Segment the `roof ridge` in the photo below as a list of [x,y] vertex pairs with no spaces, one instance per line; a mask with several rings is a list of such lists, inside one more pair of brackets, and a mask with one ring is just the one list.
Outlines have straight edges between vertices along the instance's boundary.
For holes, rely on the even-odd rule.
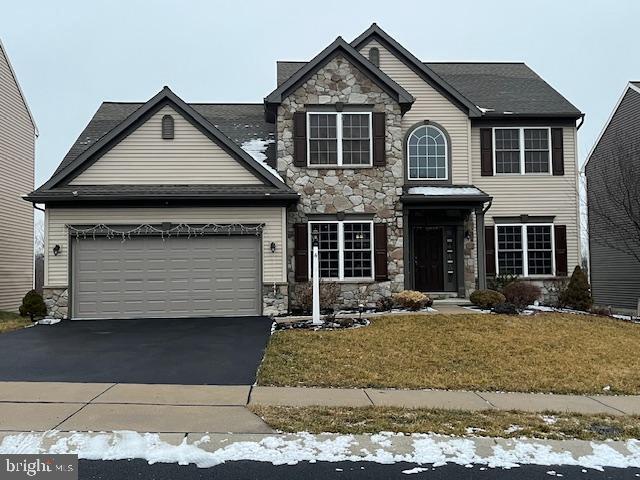
[[526,62],[522,61],[423,61],[423,63],[436,64],[449,64],[453,63],[458,64],[511,64],[509,65],[519,64],[526,65]]

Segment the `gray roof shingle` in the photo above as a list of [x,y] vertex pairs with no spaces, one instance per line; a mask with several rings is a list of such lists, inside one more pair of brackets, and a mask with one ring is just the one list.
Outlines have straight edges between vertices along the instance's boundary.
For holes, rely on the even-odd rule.
[[[527,115],[560,115],[579,116],[581,112],[524,63],[518,62],[423,62],[472,103],[481,108],[486,115],[504,115],[504,112]],[[278,85],[300,68],[307,63],[296,61],[278,61],[277,66],[277,77]]]

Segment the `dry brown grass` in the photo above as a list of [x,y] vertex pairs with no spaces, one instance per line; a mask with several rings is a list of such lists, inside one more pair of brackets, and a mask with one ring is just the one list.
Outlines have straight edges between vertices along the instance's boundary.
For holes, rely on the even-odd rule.
[[[307,431],[313,433],[329,432],[347,434],[374,433],[384,431],[411,433],[434,433],[461,436],[469,435],[511,438],[521,437],[551,439],[564,439],[573,438],[585,440],[625,439],[640,438],[640,417],[632,416],[586,415],[547,412],[543,414],[511,411],[496,411],[490,410],[475,412],[435,409],[405,409],[397,407],[280,407],[255,405],[250,407],[252,411],[261,417],[274,429],[286,432]],[[554,423],[545,422],[544,418],[553,415]]]
[[0,311],[0,333],[5,333],[23,328],[27,326],[33,324],[28,318],[19,316],[18,314],[12,312]]
[[276,332],[272,337],[258,376],[259,385],[294,386],[375,387],[380,388],[497,390],[527,392],[586,393],[603,393],[604,386],[610,386],[610,393],[640,394],[640,325],[602,317],[567,314],[543,314],[532,316],[479,315],[475,314],[437,315],[390,316],[373,319],[370,326],[351,330],[318,332],[293,330]]

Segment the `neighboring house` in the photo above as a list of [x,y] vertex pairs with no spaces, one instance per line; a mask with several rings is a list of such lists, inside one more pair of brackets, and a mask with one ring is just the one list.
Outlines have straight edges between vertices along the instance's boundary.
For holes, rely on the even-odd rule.
[[636,310],[640,299],[640,82],[630,82],[625,89],[588,157],[585,167],[587,190],[591,286],[595,303],[601,306],[611,306],[619,309]]
[[33,286],[34,257],[33,222],[33,208],[21,199],[34,189],[34,168],[36,127],[4,47],[0,41],[0,167],[2,171],[0,178],[0,244],[3,248],[0,252],[0,310],[17,311],[23,297]]
[[278,86],[261,104],[187,104],[166,88],[145,104],[103,103],[51,179],[29,196],[29,201],[46,203],[45,294],[55,313],[78,318],[274,314],[298,306],[300,289],[310,278],[310,248],[313,236],[319,237],[321,277],[340,284],[339,307],[370,303],[404,289],[464,297],[499,271],[541,281],[567,276],[568,267],[578,264],[578,205],[576,159],[576,124],[583,114],[522,63],[423,63],[374,24],[350,44],[339,38],[308,62],[278,62]]

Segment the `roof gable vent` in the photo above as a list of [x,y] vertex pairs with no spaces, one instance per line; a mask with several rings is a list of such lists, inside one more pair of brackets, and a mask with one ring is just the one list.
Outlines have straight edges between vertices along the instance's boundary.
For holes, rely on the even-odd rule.
[[380,56],[379,49],[376,47],[371,47],[369,50],[368,55],[369,61],[375,65],[377,67],[381,66],[380,65]]
[[174,139],[174,118],[170,115],[164,115],[162,118],[162,125],[161,129],[162,133],[162,139]]

